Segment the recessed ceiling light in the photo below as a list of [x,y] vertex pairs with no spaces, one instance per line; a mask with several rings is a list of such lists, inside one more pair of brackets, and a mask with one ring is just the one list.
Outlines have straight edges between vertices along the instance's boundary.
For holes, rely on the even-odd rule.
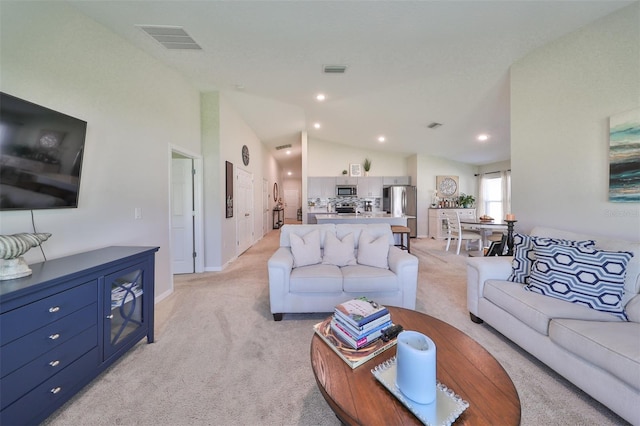
[[485,134],[482,134],[478,135],[477,139],[480,141],[485,141],[489,139],[489,135]]
[[321,94],[316,95],[316,99],[319,101],[323,101],[327,98],[326,97],[324,94],[320,93]]
[[288,175],[291,176],[292,174],[291,170],[290,172],[289,170]]
[[385,142],[386,139],[385,136],[379,136],[378,139],[379,142]]
[[288,149],[286,152],[287,155],[290,155],[291,153],[290,149],[289,151]]
[[318,129],[322,126],[321,125],[320,123],[314,123],[314,128]]

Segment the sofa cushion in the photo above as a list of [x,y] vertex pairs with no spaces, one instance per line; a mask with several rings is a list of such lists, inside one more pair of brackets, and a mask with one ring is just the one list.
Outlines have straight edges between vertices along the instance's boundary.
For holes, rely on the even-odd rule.
[[341,240],[346,234],[353,233],[357,249],[359,244],[360,236],[363,231],[366,231],[376,239],[384,235],[388,237],[388,243],[391,247],[395,244],[393,235],[391,231],[391,226],[385,223],[363,224],[359,224],[335,224],[335,230],[336,236]]
[[388,262],[389,244],[387,235],[376,237],[367,231],[362,231],[358,242],[357,263],[363,265],[386,269],[389,269]]
[[318,230],[320,233],[320,245],[323,249],[325,238],[327,233],[336,234],[336,225],[331,223],[332,224],[285,224],[280,229],[280,247],[291,247],[290,235],[294,234],[299,236],[303,236],[314,230]]
[[634,254],[627,252],[611,252],[580,247],[574,247],[558,245],[540,245],[534,241],[534,248],[536,260],[532,270],[527,290],[578,304],[584,305],[597,310],[610,313],[626,320],[622,303],[622,297],[627,264]]
[[344,236],[341,240],[331,233],[327,233],[326,235],[322,261],[323,264],[327,264],[341,266],[353,265],[357,264],[355,256],[355,242],[353,233],[350,233]]
[[629,321],[637,322],[640,323],[640,295],[636,295],[625,305],[625,313]]
[[548,335],[549,322],[554,318],[568,318],[585,320],[621,322],[622,320],[613,315],[591,309],[587,307],[552,298],[524,290],[525,285],[508,281],[496,280],[488,280],[485,284],[482,296],[530,327],[543,335]]
[[530,233],[533,236],[540,236],[565,239],[580,240],[587,240],[591,239],[595,240],[595,245],[593,248],[600,250],[615,251],[625,251],[634,253],[634,257],[629,262],[627,266],[627,273],[625,279],[625,293],[623,297],[623,305],[640,292],[640,242],[636,241],[634,242],[600,236],[595,236],[583,234],[551,228],[537,226],[532,229]]
[[302,293],[342,293],[343,283],[342,273],[339,267],[332,265],[317,264],[309,266],[294,268],[291,273],[289,286],[291,292]]
[[317,264],[322,262],[322,258],[320,244],[320,234],[318,230],[314,230],[302,236],[299,236],[294,233],[290,234],[291,249],[294,261],[293,267],[295,268],[310,265]]
[[343,276],[343,287],[345,292],[355,293],[366,292],[374,292],[397,291],[400,289],[398,278],[393,272],[388,269],[384,269],[380,268],[361,265],[349,266],[341,268]]
[[574,246],[593,247],[596,241],[592,240],[577,241],[558,238],[550,238],[514,233],[514,257],[512,263],[512,273],[508,280],[520,283],[528,283],[532,267],[536,259],[534,249],[534,243],[540,246],[559,245]]
[[552,341],[570,352],[600,367],[637,390],[640,390],[640,345],[638,341],[640,334],[640,324],[631,322],[613,323],[609,322],[585,321],[566,319],[558,319],[551,322],[549,330],[549,335]]

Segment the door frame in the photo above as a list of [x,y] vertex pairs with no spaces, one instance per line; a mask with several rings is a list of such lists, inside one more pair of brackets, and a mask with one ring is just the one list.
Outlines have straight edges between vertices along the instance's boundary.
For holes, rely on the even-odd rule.
[[[200,273],[204,272],[204,243],[203,232],[204,228],[203,217],[203,161],[202,156],[190,152],[174,145],[170,145],[169,154],[169,183],[168,187],[169,193],[168,198],[169,202],[168,215],[168,219],[169,235],[171,235],[171,186],[172,164],[171,160],[174,153],[176,153],[192,160],[195,173],[193,179],[194,226],[194,249],[196,253],[196,257],[194,263],[195,273]],[[173,243],[170,236],[170,245],[174,244]],[[173,276],[173,270],[171,270],[171,276]]]

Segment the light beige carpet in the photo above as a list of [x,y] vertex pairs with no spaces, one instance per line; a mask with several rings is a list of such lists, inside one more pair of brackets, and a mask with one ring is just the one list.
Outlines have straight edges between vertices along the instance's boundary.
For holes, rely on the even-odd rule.
[[[156,306],[156,344],[140,343],[44,423],[54,425],[340,425],[317,389],[310,366],[309,343],[313,334],[312,325],[326,317],[329,313],[285,315],[284,321],[274,322],[269,310],[267,260],[277,247],[279,232],[273,231],[221,272],[176,277],[174,294]],[[443,251],[444,243],[426,239],[412,239],[411,252],[420,258],[417,310],[444,320],[465,332],[489,350],[505,368],[518,390],[522,407],[522,425],[620,425],[624,421],[511,343],[489,327],[470,322],[466,308],[466,291],[465,252],[458,256]]]

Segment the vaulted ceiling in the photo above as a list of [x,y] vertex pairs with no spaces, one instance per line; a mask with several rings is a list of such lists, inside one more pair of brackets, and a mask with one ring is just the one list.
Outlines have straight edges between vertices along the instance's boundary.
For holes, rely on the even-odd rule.
[[[633,1],[600,0],[580,1],[190,1],[123,0],[119,1],[69,1],[74,7],[182,74],[200,91],[220,91],[232,104],[285,169],[300,166],[300,133],[306,130],[310,138],[345,144],[366,149],[412,154],[426,154],[477,165],[510,159],[509,98],[509,69],[512,64],[537,48],[627,5]],[[168,49],[141,29],[142,25],[181,27],[202,49]],[[345,65],[345,73],[324,73],[325,65]],[[292,143],[293,153],[288,156],[274,147]],[[479,133],[488,133],[489,139],[483,143],[476,140]],[[314,98],[319,92],[327,96],[322,103]],[[429,129],[430,123],[441,123],[440,127]],[[385,142],[377,141],[383,134]]]

